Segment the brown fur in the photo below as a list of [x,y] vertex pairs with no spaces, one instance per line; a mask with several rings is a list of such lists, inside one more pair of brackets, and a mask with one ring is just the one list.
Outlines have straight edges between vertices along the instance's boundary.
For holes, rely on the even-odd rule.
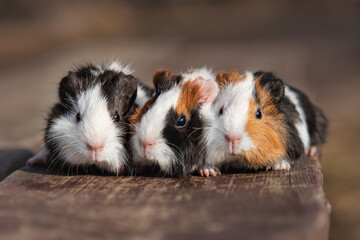
[[216,80],[219,86],[222,87],[223,87],[229,84],[234,84],[238,82],[243,81],[246,77],[246,75],[241,75],[241,77],[237,70],[234,70],[228,73],[224,72],[219,72],[216,77]]
[[[261,87],[259,83],[259,79],[255,79],[256,83],[256,91],[259,97],[260,101],[258,104],[255,99],[251,99],[250,103],[248,121],[245,127],[256,148],[248,152],[244,152],[245,162],[249,167],[255,168],[259,168],[272,165],[281,159],[286,158],[286,139],[285,118],[284,114],[278,113],[276,108],[272,102],[272,98],[269,92]],[[262,113],[262,117],[259,121],[255,116],[257,109],[260,109]]]
[[[191,81],[187,81],[187,82],[178,84],[182,89],[175,111],[178,115],[183,114],[188,118],[192,109],[198,104],[201,97],[201,93],[199,84]],[[156,96],[151,97],[142,108],[137,108],[134,112],[130,117],[130,122],[133,128],[135,124],[139,122],[144,114],[150,109],[158,97]],[[165,71],[159,70],[161,71],[157,71],[154,77],[154,84],[155,86],[157,79],[171,76],[171,71]]]
[[142,108],[137,108],[134,112],[130,117],[130,123],[132,127],[133,129],[135,125],[135,124],[139,122],[144,114],[151,108],[155,101],[157,97],[155,95],[148,100]]
[[153,79],[153,83],[156,91],[157,93],[158,94],[169,89],[178,83],[181,79],[181,75],[172,75],[172,73],[170,69],[166,70],[158,70],[155,74]]
[[181,84],[182,89],[175,111],[178,115],[183,114],[187,117],[189,117],[189,115],[192,109],[196,107],[197,103],[198,104],[201,97],[200,85],[191,81],[188,81],[183,84]]
[[172,75],[171,69],[164,70],[160,69],[162,70],[157,70],[154,75],[153,80],[153,85],[156,86],[157,86],[159,81],[162,79],[171,79]]
[[156,100],[158,96],[158,95],[163,88],[167,88],[172,86],[171,85],[176,81],[176,77],[179,77],[177,76],[173,76],[171,70],[169,69],[167,70],[158,70],[154,75],[153,80],[153,84],[156,89],[157,93],[158,94],[154,96],[148,100],[142,108],[137,108],[134,112],[130,117],[130,121],[132,128],[133,129],[136,123],[138,123],[141,119],[144,114],[150,109]]

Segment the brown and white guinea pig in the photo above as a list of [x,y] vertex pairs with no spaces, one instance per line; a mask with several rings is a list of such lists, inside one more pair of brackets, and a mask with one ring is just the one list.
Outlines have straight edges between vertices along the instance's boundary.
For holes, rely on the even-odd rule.
[[[129,134],[129,116],[134,109],[134,105],[141,105],[145,98],[149,98],[146,92],[151,92],[134,77],[131,70],[115,61],[102,66],[89,65],[78,68],[74,71],[70,71],[60,82],[58,91],[59,100],[48,115],[44,141],[45,145],[34,157],[28,160],[27,165],[46,163],[48,159],[55,163],[59,162],[71,166],[95,166],[110,173],[119,174],[125,167],[129,167],[129,154],[127,149]],[[139,85],[142,87],[137,91]],[[139,102],[137,96],[141,97]]]
[[196,170],[199,166],[203,164],[204,156],[203,151],[205,146],[202,143],[203,137],[202,133],[204,126],[202,112],[207,110],[216,97],[219,90],[214,77],[211,71],[205,68],[201,68],[179,75],[172,75],[170,70],[165,71],[161,70],[156,73],[153,79],[156,95],[149,100],[143,108],[139,108],[131,118],[131,122],[133,126],[133,133],[131,141],[134,163],[141,166],[150,165],[158,165],[162,171],[168,175],[173,176],[188,174]]
[[248,72],[240,76],[236,70],[229,73],[220,72],[216,78],[221,90],[214,104],[213,112],[208,117],[212,123],[212,127],[206,129],[206,148],[207,152],[206,163],[211,164],[218,164],[229,159],[240,160],[243,167],[256,169],[261,168],[279,170],[290,169],[290,161],[298,158],[305,154],[313,155],[316,146],[323,144],[326,137],[327,121],[320,109],[311,103],[307,96],[298,90],[289,86],[270,72],[258,72],[254,73]]

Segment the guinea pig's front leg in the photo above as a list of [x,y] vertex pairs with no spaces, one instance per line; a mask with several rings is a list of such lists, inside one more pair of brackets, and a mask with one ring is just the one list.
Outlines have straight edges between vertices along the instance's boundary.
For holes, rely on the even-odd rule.
[[37,165],[45,165],[47,163],[48,157],[48,151],[44,144],[42,145],[38,153],[37,153],[32,157],[27,160],[26,164],[30,166]]
[[278,162],[271,166],[267,166],[266,169],[267,170],[271,170],[269,169],[276,170],[285,170],[289,171],[291,167],[290,163],[287,160],[283,159],[279,161]]
[[212,165],[208,164],[206,164],[202,165],[198,170],[198,172],[202,177],[205,176],[205,177],[221,175],[221,171],[216,167]]
[[314,160],[318,160],[320,159],[320,155],[319,146],[314,145],[313,147],[312,145],[308,151],[308,156],[309,158]]

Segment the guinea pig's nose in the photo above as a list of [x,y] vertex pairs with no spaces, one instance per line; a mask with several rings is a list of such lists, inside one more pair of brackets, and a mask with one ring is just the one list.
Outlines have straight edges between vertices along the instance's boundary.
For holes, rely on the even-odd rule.
[[155,141],[149,140],[143,140],[141,141],[140,142],[141,146],[145,149],[152,149],[154,147],[155,143]]
[[236,137],[231,135],[225,135],[226,141],[228,142],[235,143],[240,141],[241,139],[241,137],[237,136]]
[[91,151],[100,152],[104,149],[104,146],[102,145],[93,145],[87,144],[87,148]]

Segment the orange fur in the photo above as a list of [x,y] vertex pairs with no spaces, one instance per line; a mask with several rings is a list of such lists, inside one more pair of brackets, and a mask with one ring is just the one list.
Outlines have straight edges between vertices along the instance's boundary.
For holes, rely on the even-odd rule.
[[154,103],[156,99],[156,96],[153,96],[148,100],[142,108],[137,108],[134,112],[130,117],[130,122],[132,127],[134,127],[136,123],[138,123],[141,119],[144,114],[151,108]]
[[199,84],[191,81],[188,81],[183,84],[180,84],[182,89],[175,111],[178,115],[183,114],[187,117],[189,117],[189,115],[192,109],[196,107],[197,103],[198,104],[201,97],[201,93]]
[[234,70],[228,73],[224,72],[219,72],[216,77],[216,80],[219,86],[222,87],[223,87],[229,84],[234,84],[238,82],[243,81],[246,77],[246,75],[241,75],[241,77],[237,70]]
[[[244,152],[245,164],[252,168],[259,168],[271,165],[277,162],[277,161],[286,157],[286,148],[285,150],[287,134],[285,126],[285,117],[283,113],[278,113],[276,108],[272,102],[272,98],[269,92],[261,87],[259,83],[259,79],[255,79],[256,83],[256,90],[260,100],[259,105],[254,99],[250,99],[250,103],[248,121],[245,127],[247,132],[252,139],[255,148],[247,152]],[[260,109],[262,113],[262,117],[259,121],[255,116],[257,109]]]
[[[173,76],[171,70],[169,69],[167,70],[158,70],[154,75],[153,80],[153,84],[157,91],[161,90],[161,88],[166,86],[168,84],[172,85],[174,81],[177,76]],[[156,100],[158,96],[154,96],[148,100],[142,108],[137,108],[134,112],[130,117],[130,122],[133,129],[135,125],[135,124],[139,122],[144,114],[150,109]],[[163,86],[159,86],[160,83]]]

